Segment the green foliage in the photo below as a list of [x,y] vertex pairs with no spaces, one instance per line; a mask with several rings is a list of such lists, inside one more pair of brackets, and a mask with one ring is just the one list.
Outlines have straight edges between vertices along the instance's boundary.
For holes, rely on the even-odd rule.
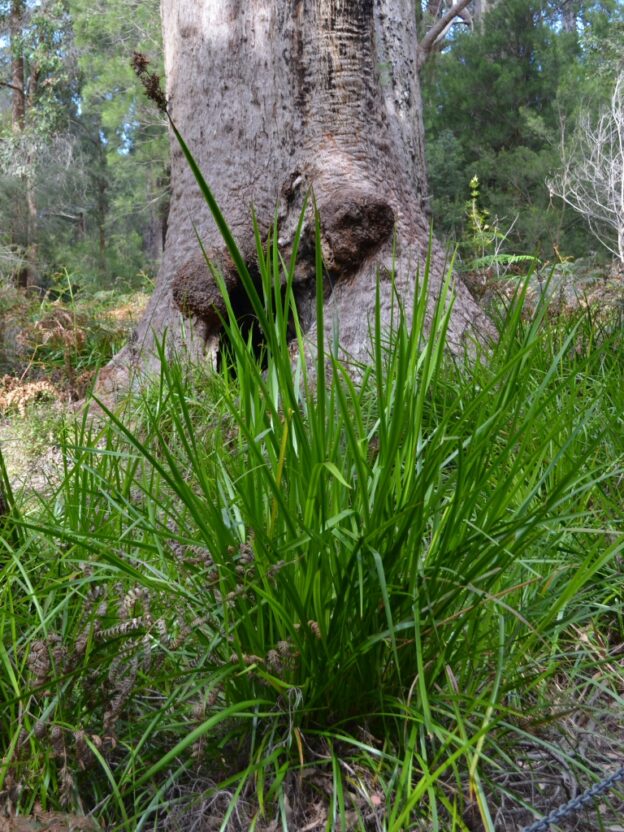
[[470,182],[470,199],[466,204],[465,210],[468,226],[468,235],[464,248],[470,253],[483,257],[492,244],[503,237],[498,229],[488,224],[490,212],[479,205],[479,178],[475,175]]
[[[0,70],[4,76],[11,76],[6,67],[16,52],[23,56],[25,77],[27,84],[26,94],[28,98],[27,115],[27,126],[29,130],[44,136],[65,129],[69,121],[76,113],[77,76],[74,65],[68,55],[71,45],[71,21],[66,0],[41,0],[37,2],[24,2],[21,30],[11,43],[3,38],[4,49],[0,48]],[[0,4],[0,28],[7,28],[10,3],[6,2]]]
[[534,0],[501,0],[484,18],[483,32],[462,33],[454,38],[447,52],[437,57],[426,70],[423,82],[433,216],[437,227],[459,240],[465,224],[463,208],[466,183],[475,175],[479,180],[483,199],[491,211],[492,222],[504,227],[515,224],[507,245],[515,252],[552,256],[553,247],[575,256],[585,254],[592,243],[581,222],[570,212],[550,203],[545,181],[558,164],[561,117],[573,119],[580,103],[579,95],[596,83],[596,77],[587,67],[593,62],[591,40],[616,25],[620,14],[614,4],[589,4],[583,9],[583,36],[562,31],[548,6]]
[[598,109],[608,102],[610,90],[618,73],[624,64],[624,11],[620,2],[605,3],[603,14],[596,8],[590,15],[580,34],[582,60],[570,68],[561,95],[567,112],[572,114],[579,105],[582,110],[590,106]]
[[156,124],[153,111],[140,94],[140,85],[130,67],[130,60],[134,50],[153,56],[159,70],[162,48],[158,0],[111,0],[91,2],[84,0],[70,0],[76,41],[80,51],[80,65],[85,75],[82,93],[85,106],[101,114],[102,127],[106,132],[111,149],[124,150],[132,143],[134,133]]
[[[161,378],[139,399],[98,427],[86,417],[65,431],[63,481],[37,509],[14,521],[20,541],[4,540],[0,614],[0,743],[5,761],[0,780],[20,784],[19,808],[27,813],[39,800],[48,806],[95,808],[104,825],[127,831],[150,827],[178,808],[174,794],[192,782],[195,799],[208,800],[228,790],[222,829],[235,811],[244,829],[278,817],[288,829],[287,808],[307,775],[330,779],[327,828],[337,828],[353,806],[353,770],[380,825],[395,831],[450,819],[464,831],[465,793],[475,793],[485,828],[493,829],[489,809],[500,796],[486,778],[489,765],[522,763],[522,747],[551,700],[551,680],[590,678],[596,668],[593,644],[577,642],[576,629],[607,628],[623,582],[615,560],[623,545],[619,528],[624,458],[621,418],[624,375],[620,332],[597,331],[589,317],[548,327],[544,305],[525,321],[521,290],[501,322],[498,343],[453,362],[444,348],[453,298],[447,281],[433,310],[428,303],[428,268],[422,273],[411,310],[396,301],[393,331],[372,322],[373,367],[361,368],[358,384],[318,336],[313,364],[306,366],[293,289],[297,252],[287,264],[279,256],[276,231],[258,247],[259,283],[254,283],[208,188],[194,169],[245,286],[265,344],[257,357],[230,306],[224,328],[229,345],[219,374],[166,359],[163,343]],[[323,267],[317,218],[317,315],[323,333]],[[288,343],[292,325],[301,349],[293,359]]]
[[459,249],[463,256],[462,268],[467,271],[494,267],[497,271],[512,266],[536,264],[536,258],[531,255],[514,254],[501,252],[511,231],[512,227],[505,233],[500,230],[496,222],[490,224],[490,212],[480,205],[479,177],[475,176],[470,180],[470,198],[465,206],[465,214],[467,222],[467,226],[463,240],[459,243]]

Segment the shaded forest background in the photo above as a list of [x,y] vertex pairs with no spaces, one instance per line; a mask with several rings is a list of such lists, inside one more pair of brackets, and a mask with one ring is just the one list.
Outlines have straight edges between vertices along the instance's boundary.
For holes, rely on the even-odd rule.
[[22,116],[15,114],[16,90],[6,85],[0,88],[0,275],[18,282],[52,286],[68,271],[75,285],[104,288],[114,282],[136,281],[138,274],[152,275],[160,254],[166,225],[168,140],[163,120],[141,96],[129,62],[134,49],[144,50],[159,61],[162,51],[158,0],[131,2],[120,0],[27,2],[0,3],[0,79],[16,78],[16,63],[22,65],[24,97]]
[[[129,62],[134,49],[148,54],[157,72],[162,54],[158,0],[36,0],[4,0],[0,10],[0,281],[17,286],[66,287],[69,274],[73,287],[141,286],[155,274],[166,231],[168,204],[168,145],[165,121],[143,97]],[[437,234],[457,244],[464,263],[488,252],[536,255],[546,260],[604,255],[582,217],[550,194],[546,182],[561,165],[562,135],[571,136],[581,113],[597,113],[607,101],[624,58],[623,8],[616,0],[500,0],[496,3],[472,3],[422,70],[432,217]],[[431,0],[422,6],[423,30],[446,9],[443,1]]]

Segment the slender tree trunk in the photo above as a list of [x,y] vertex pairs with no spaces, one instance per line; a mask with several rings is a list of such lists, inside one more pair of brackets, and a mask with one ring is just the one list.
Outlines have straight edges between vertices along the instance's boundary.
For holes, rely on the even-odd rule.
[[100,263],[100,267],[104,273],[106,269],[106,233],[104,215],[100,212],[98,212],[98,258]]
[[107,181],[102,170],[97,177],[96,188],[97,192],[96,213],[96,217],[98,232],[98,261],[100,270],[103,274],[107,274],[107,267],[106,252],[107,248],[106,231],[106,220],[108,207],[107,192]]
[[[23,0],[12,0],[10,11],[9,25],[11,56],[11,73],[12,129],[15,134],[19,134],[24,130],[26,113],[25,72],[23,50],[21,40],[24,9]],[[27,200],[16,206],[11,233],[13,245],[26,254],[28,247],[28,211]],[[14,277],[16,285],[21,288],[25,288],[28,282],[28,266],[20,266]],[[27,189],[26,177],[22,175],[21,180],[24,196]]]
[[11,243],[18,253],[20,260],[13,277],[14,283],[17,288],[25,289],[28,284],[29,273],[28,262],[29,239],[28,234],[28,207],[27,200],[23,196],[27,190],[28,186],[26,174],[19,177],[20,187],[19,197],[15,203],[11,229]]
[[[408,308],[414,289],[416,271],[422,267],[429,241],[422,107],[418,73],[418,44],[415,0],[202,0],[161,0],[170,113],[190,147],[213,190],[245,256],[252,264],[255,256],[250,212],[254,208],[263,234],[268,232],[278,206],[281,246],[288,250],[305,196],[312,188],[321,215],[323,251],[328,272],[326,320],[329,330],[338,322],[342,348],[357,360],[367,360],[377,275],[381,275],[382,322],[389,326],[393,304],[390,271],[396,262],[397,286]],[[172,194],[165,251],[156,290],[134,340],[104,375],[105,381],[133,362],[143,363],[152,343],[150,332],[168,329],[171,345],[184,346],[197,358],[218,334],[218,294],[198,251],[194,223],[211,257],[221,265],[232,290],[238,281],[229,267],[223,244],[177,145],[172,144]],[[489,325],[465,288],[460,284],[449,337],[456,347],[477,329],[482,335]],[[296,283],[301,316],[312,335],[315,325],[312,305],[313,247],[305,245]],[[445,251],[433,242],[431,294],[437,294],[447,265]],[[193,326],[181,326],[181,314],[193,320]],[[312,222],[303,235],[311,242]]]
[[489,0],[475,0],[474,7],[474,18],[477,24],[482,28],[484,18],[487,12],[490,5]]
[[577,16],[579,12],[579,7],[578,0],[565,0],[562,10],[562,27],[564,32],[575,34],[577,30]]
[[37,245],[37,236],[38,214],[35,186],[32,175],[26,174],[26,181],[27,227],[27,247],[26,254],[27,262],[25,283],[27,287],[35,286],[39,283],[36,266],[38,256]]
[[21,132],[25,127],[26,104],[25,73],[23,49],[21,41],[24,10],[24,0],[12,0],[9,20],[11,54],[12,80],[12,124],[14,132]]
[[[12,75],[12,126],[14,133],[21,134],[26,126],[27,107],[35,101],[39,72],[37,67],[32,69],[30,81],[30,92],[28,97],[26,91],[25,64],[22,40],[24,24],[25,8],[25,0],[12,0],[9,21]],[[23,203],[16,207],[14,228],[12,236],[14,245],[18,246],[25,255],[26,264],[20,268],[15,277],[15,282],[18,287],[25,288],[36,283],[36,243],[37,209],[34,183],[31,175],[27,172],[21,176]]]
[[108,201],[108,176],[106,152],[101,136],[101,126],[99,120],[93,127],[93,141],[95,148],[95,171],[93,181],[93,185],[96,194],[95,209],[95,215],[98,233],[98,265],[102,274],[107,274],[107,261],[106,257],[107,249],[106,224],[109,206]]

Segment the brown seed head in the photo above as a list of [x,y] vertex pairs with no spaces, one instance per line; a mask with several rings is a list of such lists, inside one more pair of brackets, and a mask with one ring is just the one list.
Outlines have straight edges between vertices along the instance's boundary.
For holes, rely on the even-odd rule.
[[45,642],[41,640],[35,640],[31,646],[31,650],[28,659],[28,665],[29,669],[35,678],[35,686],[45,685],[49,677],[50,667],[50,659],[47,646]]
[[72,799],[75,786],[74,778],[70,769],[65,762],[60,771],[60,801],[63,808],[67,808],[73,803]]
[[282,660],[280,654],[275,650],[269,650],[266,657],[266,663],[269,668],[276,673],[280,672],[282,668]]
[[53,725],[50,730],[49,737],[53,753],[55,757],[60,758],[65,756],[65,752],[63,738],[63,731],[61,727],[57,725]]
[[216,704],[218,700],[221,689],[220,686],[217,685],[210,691],[207,697],[206,702],[206,708],[213,708]]
[[81,769],[84,770],[94,763],[94,758],[93,754],[87,742],[87,736],[85,730],[78,730],[74,732],[74,738],[76,749],[76,758]]
[[256,655],[252,654],[244,654],[242,658],[245,665],[250,666],[256,664],[262,664],[262,658]]
[[145,54],[137,51],[135,51],[132,56],[131,63],[132,67],[137,75],[140,76],[147,71],[148,66],[150,65],[150,61]]
[[319,624],[315,620],[310,620],[307,622],[311,631],[315,637],[320,640],[322,638],[321,631]]
[[138,78],[140,79],[148,98],[153,101],[161,112],[166,113],[168,104],[166,96],[161,86],[161,77],[156,73],[148,72],[149,60],[143,53],[135,52],[131,60],[131,64]]

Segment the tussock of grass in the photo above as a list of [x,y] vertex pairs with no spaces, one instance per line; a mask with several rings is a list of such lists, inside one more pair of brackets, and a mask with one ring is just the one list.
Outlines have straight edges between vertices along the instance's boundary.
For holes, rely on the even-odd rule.
[[[596,331],[588,317],[548,326],[543,305],[526,321],[520,291],[501,322],[499,342],[487,352],[452,361],[443,347],[453,294],[447,283],[426,331],[428,273],[422,274],[409,317],[397,302],[393,333],[370,321],[374,359],[357,384],[320,340],[313,373],[287,349],[290,326],[303,346],[292,289],[295,264],[281,262],[275,234],[258,248],[260,284],[253,284],[224,223],[226,238],[264,335],[264,354],[257,357],[231,310],[225,326],[230,348],[219,375],[163,360],[160,379],[126,412],[95,428],[86,417],[63,435],[65,476],[55,493],[5,527],[1,545],[0,680],[0,790],[4,804],[29,814],[35,806],[93,812],[102,824],[114,829],[173,829],[219,813],[221,829],[302,829],[316,817],[319,829],[468,829],[471,816],[493,830],[497,805],[515,800],[525,823],[533,817],[527,796],[509,797],[496,772],[522,769],[527,737],[555,748],[557,732],[543,733],[570,705],[552,691],[580,686],[616,703],[621,670],[609,657],[609,644],[621,643],[621,579],[624,369],[620,332]],[[322,261],[317,246],[318,318],[322,316]]]

